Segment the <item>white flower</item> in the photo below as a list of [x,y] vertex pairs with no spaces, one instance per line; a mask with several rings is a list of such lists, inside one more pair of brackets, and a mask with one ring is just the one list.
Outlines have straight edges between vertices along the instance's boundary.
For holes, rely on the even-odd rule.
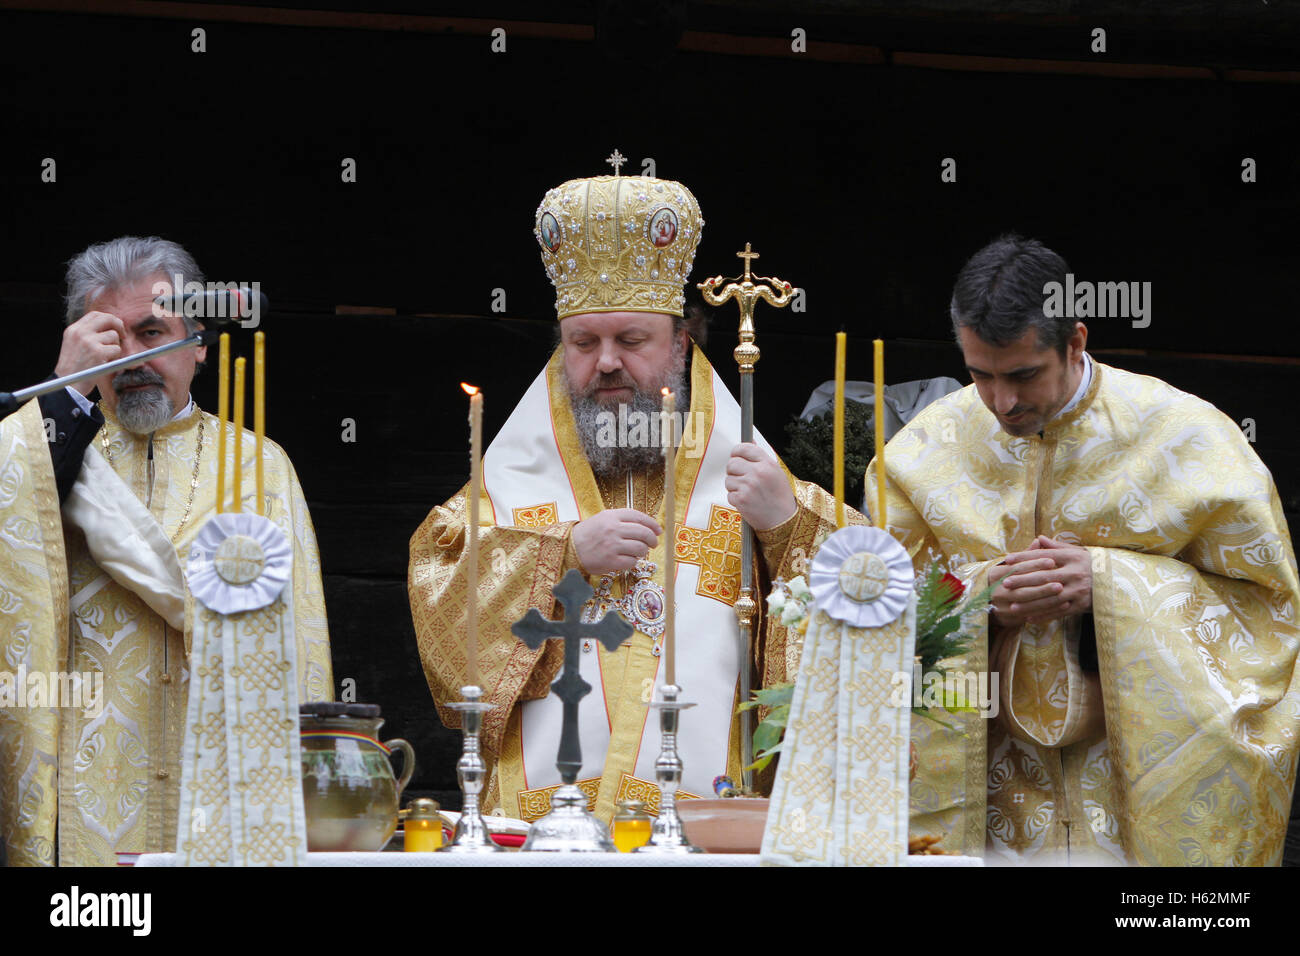
[[790,601],[783,606],[780,619],[781,624],[787,626],[791,626],[799,622],[805,614],[803,606],[798,602],[794,601]]
[[791,595],[802,600],[811,597],[811,592],[803,576],[799,575],[791,579],[787,585]]
[[780,613],[787,603],[787,598],[785,592],[779,589],[774,589],[771,594],[767,597],[767,605],[769,613]]

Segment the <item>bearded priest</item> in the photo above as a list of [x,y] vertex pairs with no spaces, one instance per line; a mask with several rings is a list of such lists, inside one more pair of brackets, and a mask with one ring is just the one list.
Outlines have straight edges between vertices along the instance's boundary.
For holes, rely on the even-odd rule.
[[467,595],[467,488],[431,512],[411,540],[409,597],[425,673],[444,724],[459,727],[459,716],[447,708],[466,682],[467,601],[478,601],[483,646],[479,662],[484,699],[498,706],[485,715],[483,741],[491,772],[484,805],[530,821],[545,814],[559,778],[555,765],[562,705],[549,691],[563,658],[559,640],[530,651],[508,629],[531,607],[556,617],[552,588],[570,567],[582,570],[597,593],[585,611],[592,618],[616,609],[636,628],[633,638],[613,652],[590,640],[580,655],[582,676],[595,689],[579,709],[584,765],[579,783],[596,814],[608,822],[617,802],[631,797],[658,807],[653,765],[660,748],[659,729],[646,706],[662,683],[664,465],[658,434],[661,389],[670,388],[685,415],[676,463],[677,674],[686,698],[697,704],[683,719],[684,796],[712,795],[711,779],[724,771],[739,781],[740,733],[735,714],[742,666],[766,683],[792,679],[799,653],[779,622],[761,622],[753,660],[743,660],[733,607],[739,591],[741,517],[756,530],[756,581],[797,575],[797,565],[834,526],[834,503],[820,488],[792,479],[761,436],[741,444],[739,407],[697,346],[683,313],[684,291],[704,223],[694,196],[678,182],[618,175],[568,181],[544,195],[533,228],[546,272],[557,290],[558,346],[484,455],[479,593]]
[[[226,467],[229,488],[234,466],[217,460],[219,420],[197,408],[188,391],[206,349],[178,349],[133,367],[42,396],[0,422],[0,704],[0,824],[10,865],[116,865],[121,853],[169,852],[175,849],[194,604],[181,570],[194,537],[217,508],[218,466]],[[180,339],[198,329],[195,319],[154,308],[155,294],[170,295],[176,275],[183,283],[203,281],[193,258],[177,244],[157,238],[124,237],[91,246],[68,263],[66,326],[55,372],[60,377]],[[293,541],[293,580],[301,700],[330,699],[332,678],[319,559],[311,520],[292,464],[277,444],[264,442],[264,512]],[[253,435],[244,434],[242,472],[250,480],[255,471]],[[243,508],[256,510],[254,481],[244,480]],[[234,449],[234,427],[227,422],[226,448]],[[99,403],[87,398],[98,387]]]

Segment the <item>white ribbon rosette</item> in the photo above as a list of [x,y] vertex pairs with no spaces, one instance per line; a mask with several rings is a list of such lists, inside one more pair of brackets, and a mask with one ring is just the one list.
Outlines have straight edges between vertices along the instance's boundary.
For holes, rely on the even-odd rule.
[[267,606],[283,592],[291,577],[292,563],[292,548],[285,534],[266,517],[250,513],[222,513],[211,518],[197,535],[190,550],[186,575],[191,592],[203,605],[221,614],[234,614]]
[[[222,513],[211,517],[198,533],[187,557],[186,579],[197,602],[192,618],[193,638],[186,726],[204,731],[184,734],[179,818],[184,822],[177,834],[177,853],[182,865],[264,866],[305,864],[307,849],[299,735],[299,673],[291,580],[293,552],[288,536],[265,517],[249,513]],[[202,819],[203,828],[189,826],[189,821]]]
[[814,604],[793,693],[761,851],[765,865],[907,865],[908,771],[909,709],[892,701],[893,676],[909,672],[915,645],[914,581],[912,564],[904,549],[886,531],[852,525],[835,532],[821,546],[810,566],[809,584]]
[[817,607],[832,618],[858,628],[879,627],[895,620],[904,612],[914,589],[914,572],[910,558],[897,540],[881,529],[862,526],[851,526],[841,529],[825,540],[811,563],[809,583]]

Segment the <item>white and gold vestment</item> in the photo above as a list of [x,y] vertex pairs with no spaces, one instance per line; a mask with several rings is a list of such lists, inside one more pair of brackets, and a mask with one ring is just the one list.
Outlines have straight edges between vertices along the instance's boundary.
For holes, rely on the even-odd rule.
[[[62,515],[38,403],[30,402],[0,426],[0,670],[43,674],[96,672],[104,675],[105,698],[98,714],[67,706],[0,708],[0,821],[11,864],[115,865],[117,852],[169,852],[175,848],[180,779],[179,764],[188,692],[193,600],[178,573],[192,541],[216,507],[218,419],[197,409],[158,430],[151,439],[125,431],[110,411],[87,454],[82,476],[95,469],[119,490],[117,522],[134,516],[140,542],[156,545],[151,560],[136,567],[120,533],[109,536],[86,517],[79,526]],[[293,578],[301,699],[320,700],[332,697],[331,666],[318,552],[308,511],[292,464],[278,445],[264,443],[265,513],[293,541]],[[254,437],[244,432],[244,509],[253,510]],[[92,548],[105,559],[111,574],[92,558]],[[233,426],[228,426],[227,448],[233,448]]]
[[[554,765],[561,710],[549,691],[564,656],[558,640],[531,651],[511,635],[509,626],[533,606],[552,618],[557,612],[551,589],[569,568],[580,567],[569,536],[575,523],[608,507],[634,507],[663,521],[662,470],[598,483],[581,449],[558,349],[485,454],[478,600],[483,697],[498,707],[484,716],[483,742],[492,773],[484,805],[530,821],[544,814],[559,778]],[[739,732],[734,716],[741,663],[733,606],[739,590],[740,517],[727,503],[721,478],[732,448],[739,440],[739,408],[698,348],[691,366],[690,413],[700,454],[679,453],[676,460],[677,672],[687,698],[698,704],[684,716],[679,744],[684,754],[686,795],[711,795],[711,778],[726,771],[739,780]],[[609,819],[617,800],[635,796],[658,808],[652,767],[660,749],[660,730],[646,705],[663,679],[653,636],[639,627],[631,639],[612,653],[595,642],[581,657],[583,677],[595,688],[580,707],[584,767],[579,780],[597,814]],[[459,699],[466,677],[466,497],[465,490],[432,512],[411,539],[410,600],[423,667],[444,724],[459,726],[459,716],[444,706]],[[789,522],[757,535],[770,576],[792,577],[819,539],[834,529],[833,501],[819,487],[795,481],[796,512]],[[787,641],[788,628],[770,620],[762,624],[753,662],[764,685],[794,678],[799,647]],[[598,593],[617,603],[637,583],[622,574],[590,578]],[[662,587],[662,542],[648,554],[653,580]]]
[[[972,386],[932,403],[888,445],[888,526],[921,566],[933,553],[981,588],[992,565],[1044,535],[1089,549],[1092,560],[1092,599],[1100,674],[1089,675],[1080,667],[1078,640],[1067,633],[1079,618],[1029,625],[995,640],[993,667],[1001,673],[1002,714],[994,721],[960,714],[965,738],[925,720],[913,721],[913,737],[922,757],[912,791],[913,831],[945,834],[948,850],[1019,861],[1075,859],[1155,865],[1276,865],[1281,857],[1295,778],[1300,712],[1300,681],[1295,666],[1300,639],[1296,561],[1272,478],[1235,425],[1211,405],[1155,379],[1094,363],[1095,377],[1080,403],[1032,437],[1005,434]],[[987,668],[987,646],[982,640],[963,666]],[[874,500],[875,462],[867,473],[867,501]]]

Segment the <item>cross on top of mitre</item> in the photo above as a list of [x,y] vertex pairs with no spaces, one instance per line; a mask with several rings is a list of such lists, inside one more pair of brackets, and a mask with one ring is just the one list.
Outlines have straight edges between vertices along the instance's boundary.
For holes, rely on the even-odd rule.
[[605,161],[614,167],[615,176],[619,176],[621,165],[627,162],[627,158],[625,157],[616,149]]

